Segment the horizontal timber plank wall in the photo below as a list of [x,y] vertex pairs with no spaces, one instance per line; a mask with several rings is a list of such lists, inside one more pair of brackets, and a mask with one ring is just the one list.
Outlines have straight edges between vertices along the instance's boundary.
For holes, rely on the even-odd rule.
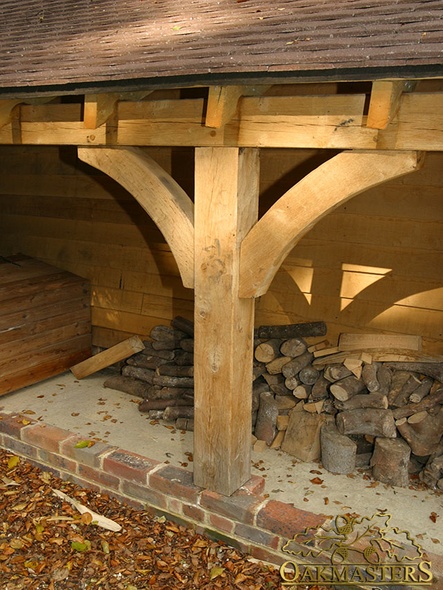
[[[388,183],[359,195],[324,218],[304,237],[287,258],[267,293],[257,301],[256,325],[288,323],[323,319],[328,325],[328,338],[333,345],[340,332],[386,332],[423,335],[425,351],[430,354],[443,354],[443,248],[442,244],[443,208],[443,153],[429,153],[420,171]],[[92,286],[93,344],[106,348],[133,334],[147,336],[154,325],[168,322],[174,315],[193,316],[193,291],[182,287],[176,264],[162,235],[134,199],[110,179],[77,160],[75,148],[2,146],[0,150],[0,256],[21,252],[89,279]],[[334,153],[326,151],[262,149],[261,154],[261,213],[303,176]],[[147,152],[174,177],[190,195],[193,190],[193,152],[189,149],[148,148]]]

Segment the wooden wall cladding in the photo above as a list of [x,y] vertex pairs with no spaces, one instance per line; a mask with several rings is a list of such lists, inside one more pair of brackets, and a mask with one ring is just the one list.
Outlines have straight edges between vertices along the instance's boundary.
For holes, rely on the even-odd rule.
[[0,395],[19,389],[65,371],[75,364],[91,355],[90,289],[88,281],[24,255],[14,255],[7,258],[0,257]]
[[[322,320],[328,324],[328,339],[334,345],[340,332],[376,332],[416,334],[422,336],[424,351],[429,354],[443,354],[443,277],[442,222],[443,153],[428,153],[422,170],[358,195],[317,223],[288,256],[267,293],[256,302],[256,325]],[[75,148],[0,146],[0,255],[22,252],[90,280],[92,291],[93,344],[106,348],[134,334],[146,336],[154,325],[166,324],[176,315],[193,318],[193,291],[182,286],[176,264],[162,235],[132,197],[111,180],[77,160]],[[329,151],[276,149],[262,149],[261,154],[261,213],[297,181],[334,153]],[[193,152],[188,149],[150,148],[146,151],[191,194],[193,189]]]

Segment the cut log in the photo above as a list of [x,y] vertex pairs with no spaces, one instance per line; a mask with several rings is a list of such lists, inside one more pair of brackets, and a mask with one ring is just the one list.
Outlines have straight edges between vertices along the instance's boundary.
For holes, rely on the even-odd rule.
[[331,393],[334,397],[340,401],[346,401],[356,394],[360,393],[365,390],[365,385],[362,380],[357,379],[353,374],[343,379],[332,384],[329,389]]
[[442,383],[443,381],[443,362],[437,360],[434,362],[392,362],[386,363],[386,366],[396,371],[410,371],[428,376]]
[[273,338],[288,339],[300,337],[309,337],[326,336],[327,328],[325,323],[321,321],[317,322],[313,322],[285,325],[263,326],[258,328],[257,332],[258,338]]
[[150,333],[150,338],[155,341],[174,341],[178,346],[180,340],[188,336],[188,334],[171,326],[159,325],[153,327]]
[[270,375],[269,373],[265,372],[262,376],[264,380],[265,380],[269,387],[276,385],[284,384],[285,380],[285,377],[281,374]]
[[164,375],[154,375],[152,381],[154,385],[157,385],[162,387],[179,388],[183,389],[188,388],[194,388],[194,381],[193,377],[180,377]]
[[286,431],[289,423],[289,415],[278,415],[276,423],[277,429],[279,431]]
[[299,371],[298,377],[303,384],[311,386],[316,382],[319,377],[320,373],[318,370],[311,365],[308,365]]
[[180,340],[179,344],[179,348],[187,352],[189,352],[193,353],[194,351],[194,340],[190,338],[185,338]]
[[439,413],[435,415],[428,414],[418,422],[409,423],[408,421],[399,420],[396,422],[398,430],[402,436],[409,444],[414,455],[421,456],[428,456],[435,452],[442,437],[443,427],[443,407],[441,407]]
[[145,382],[150,385],[154,384],[153,383],[153,379],[155,375],[155,371],[141,367],[127,365],[122,368],[121,373],[123,376],[141,380]]
[[356,465],[356,459],[357,447],[356,443],[346,436],[339,433],[334,421],[330,420],[322,425],[321,432],[321,460],[324,468],[333,473],[344,474],[352,473],[355,469]]
[[163,387],[156,385],[148,387],[146,397],[149,399],[172,399],[190,395],[191,389],[187,388],[183,389],[172,387]]
[[256,348],[254,352],[255,359],[266,364],[270,362],[276,358],[280,356],[280,347],[282,343],[282,339],[271,339],[266,341],[259,344]]
[[369,408],[373,408],[388,409],[388,404],[387,397],[377,392],[373,393],[363,394],[358,394],[345,401],[335,400],[334,404],[337,409],[342,411],[347,410]]
[[194,429],[194,419],[188,418],[180,418],[176,420],[175,424],[176,430],[193,431]]
[[384,364],[380,364],[377,373],[377,379],[380,386],[379,393],[386,395],[388,395],[391,387],[392,377],[392,371]]
[[293,376],[285,379],[284,383],[287,388],[293,391],[297,388],[300,384],[298,377],[299,376]]
[[269,446],[275,438],[277,428],[276,427],[278,412],[278,408],[273,395],[268,392],[262,392],[260,395],[260,403],[254,433],[257,439],[265,441]]
[[181,316],[175,316],[171,322],[172,327],[185,333],[190,337],[194,337],[194,325],[193,321],[187,319]]
[[363,361],[360,359],[351,358],[347,358],[343,361],[343,365],[348,369],[359,379],[360,379],[362,372]]
[[357,409],[340,412],[336,417],[337,427],[340,433],[348,435],[353,434],[365,434],[378,437],[396,438],[397,432],[392,411],[388,409],[369,409]]
[[281,356],[277,358],[266,364],[266,369],[269,374],[275,374],[282,373],[282,369],[284,365],[288,363],[291,359],[290,357],[282,356]]
[[137,336],[134,336],[77,364],[71,367],[71,371],[77,379],[81,379],[122,360],[144,349],[144,345],[141,339]]
[[319,379],[316,382],[312,387],[310,397],[312,401],[316,401],[320,399],[323,399],[328,397],[330,382],[323,376],[325,375],[320,375]]
[[178,352],[176,349],[174,356],[174,363],[180,366],[186,366],[193,365],[194,363],[194,357],[193,353],[188,352],[179,350]]
[[375,334],[360,334],[344,333],[340,335],[338,347],[340,351],[360,350],[371,349],[390,349],[421,350],[422,344],[421,336],[396,334],[395,335]]
[[401,370],[403,371],[395,371],[392,376],[391,384],[390,389],[388,393],[388,401],[389,405],[392,405],[394,401],[399,394],[403,387],[410,377],[412,373],[409,371]]
[[148,384],[137,379],[121,376],[123,375],[116,375],[104,380],[103,387],[112,389],[133,395],[139,397],[145,398],[148,394],[149,386]]
[[406,442],[400,439],[377,438],[375,442],[374,452],[371,459],[371,464],[373,471],[373,475],[375,479],[389,485],[405,487],[409,486],[409,476],[408,469],[411,450]]
[[380,384],[377,376],[380,365],[377,363],[372,363],[370,364],[364,364],[362,369],[361,378],[369,392],[375,392],[380,390]]
[[295,376],[305,367],[310,364],[313,358],[312,353],[306,352],[301,355],[291,360],[282,367],[282,372],[285,378]]
[[303,410],[312,413],[316,413],[320,414],[323,410],[325,400],[317,400],[319,401],[304,403],[303,408]]
[[[438,453],[438,452],[430,456],[423,470],[420,475],[420,479],[427,485],[432,489],[434,489],[438,486],[438,482],[443,478],[443,449],[439,448],[442,452],[442,454]],[[443,445],[440,443],[440,447]]]
[[148,412],[152,410],[164,410],[168,407],[177,406],[193,406],[193,398],[178,398],[176,399],[154,399],[156,400],[145,399],[140,403],[138,407],[139,411],[143,413]]
[[293,391],[293,396],[298,399],[307,399],[310,395],[312,387],[304,384],[299,384]]
[[186,377],[194,377],[194,366],[188,366],[166,365],[160,365],[156,370],[156,374],[165,376]]
[[421,384],[421,382],[418,376],[412,373],[398,394],[392,402],[391,406],[397,407],[401,407],[405,405],[409,400],[410,395],[415,391],[416,391]]
[[408,417],[415,413],[425,410],[427,411],[435,407],[439,404],[443,404],[443,387],[441,387],[436,391],[432,395],[430,394],[425,397],[419,402],[414,404],[410,403],[405,406],[393,410],[393,415],[396,420],[400,419],[404,417]]
[[130,357],[126,360],[126,364],[133,366],[143,367],[147,369],[156,370],[159,366],[168,364],[170,361],[157,356],[149,355],[144,354],[144,351],[134,355]]
[[321,455],[320,435],[321,425],[325,422],[326,418],[324,414],[311,413],[297,410],[298,404],[289,415],[289,423],[281,449],[289,454],[294,456],[304,462],[315,461],[319,460]]
[[[152,356],[169,361],[173,361],[175,357],[175,352],[172,350],[155,350],[152,345],[152,341],[148,341],[143,341],[145,349],[140,353],[148,356]],[[131,358],[136,358],[138,355],[135,356]]]
[[168,406],[163,413],[163,419],[166,421],[174,421],[180,418],[194,418],[194,406]]
[[307,348],[306,342],[301,338],[292,338],[287,340],[286,340],[281,344],[280,351],[284,356],[288,356],[294,358],[306,352]]
[[276,435],[270,446],[271,449],[275,449],[276,450],[280,449],[282,444],[285,437],[285,430],[278,430]]
[[433,379],[429,377],[425,377],[421,382],[419,386],[409,397],[409,403],[419,403],[425,396],[429,394],[434,383]]
[[325,367],[323,375],[328,381],[332,383],[340,380],[352,375],[352,371],[342,364],[332,364],[334,365],[329,365]]
[[287,396],[281,396],[275,395],[275,401],[280,415],[289,413],[289,411],[293,409],[297,403],[297,400]]
[[269,386],[269,388],[275,395],[280,396],[292,396],[292,390],[288,389],[285,385],[284,383],[276,383],[278,384],[273,384]]

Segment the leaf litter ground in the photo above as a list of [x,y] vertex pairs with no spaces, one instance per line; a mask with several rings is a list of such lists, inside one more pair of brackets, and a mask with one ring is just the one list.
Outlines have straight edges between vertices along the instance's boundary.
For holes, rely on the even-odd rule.
[[[190,529],[144,511],[137,510],[106,495],[95,492],[58,478],[0,448],[0,587],[4,590],[85,590],[94,589],[139,590],[144,588],[159,589],[199,589],[267,590],[283,588],[278,569],[255,561],[231,546],[207,538]],[[120,531],[116,532],[98,526],[89,512],[80,513],[76,507],[77,503],[122,526]],[[64,499],[63,494],[72,499],[74,504]],[[61,497],[55,494],[54,490],[62,492]]]

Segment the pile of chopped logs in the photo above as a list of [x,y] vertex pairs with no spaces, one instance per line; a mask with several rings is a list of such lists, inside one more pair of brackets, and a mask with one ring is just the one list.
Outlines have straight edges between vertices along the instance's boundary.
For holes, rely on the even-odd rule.
[[[317,340],[327,333],[323,321],[281,326],[264,326],[256,329],[252,409],[253,440],[256,451],[266,446],[281,450],[303,461],[321,461],[326,469],[334,473],[349,474],[357,468],[371,468],[374,478],[390,485],[408,486],[410,474],[416,475],[429,487],[443,490],[443,359],[427,357],[420,353],[420,339],[414,336],[342,334],[337,347],[327,348],[327,342]],[[177,429],[193,430],[193,323],[177,316],[169,326],[154,326],[143,351],[128,358],[119,375],[106,380],[105,385],[144,398],[138,408],[152,418],[172,422]]]

